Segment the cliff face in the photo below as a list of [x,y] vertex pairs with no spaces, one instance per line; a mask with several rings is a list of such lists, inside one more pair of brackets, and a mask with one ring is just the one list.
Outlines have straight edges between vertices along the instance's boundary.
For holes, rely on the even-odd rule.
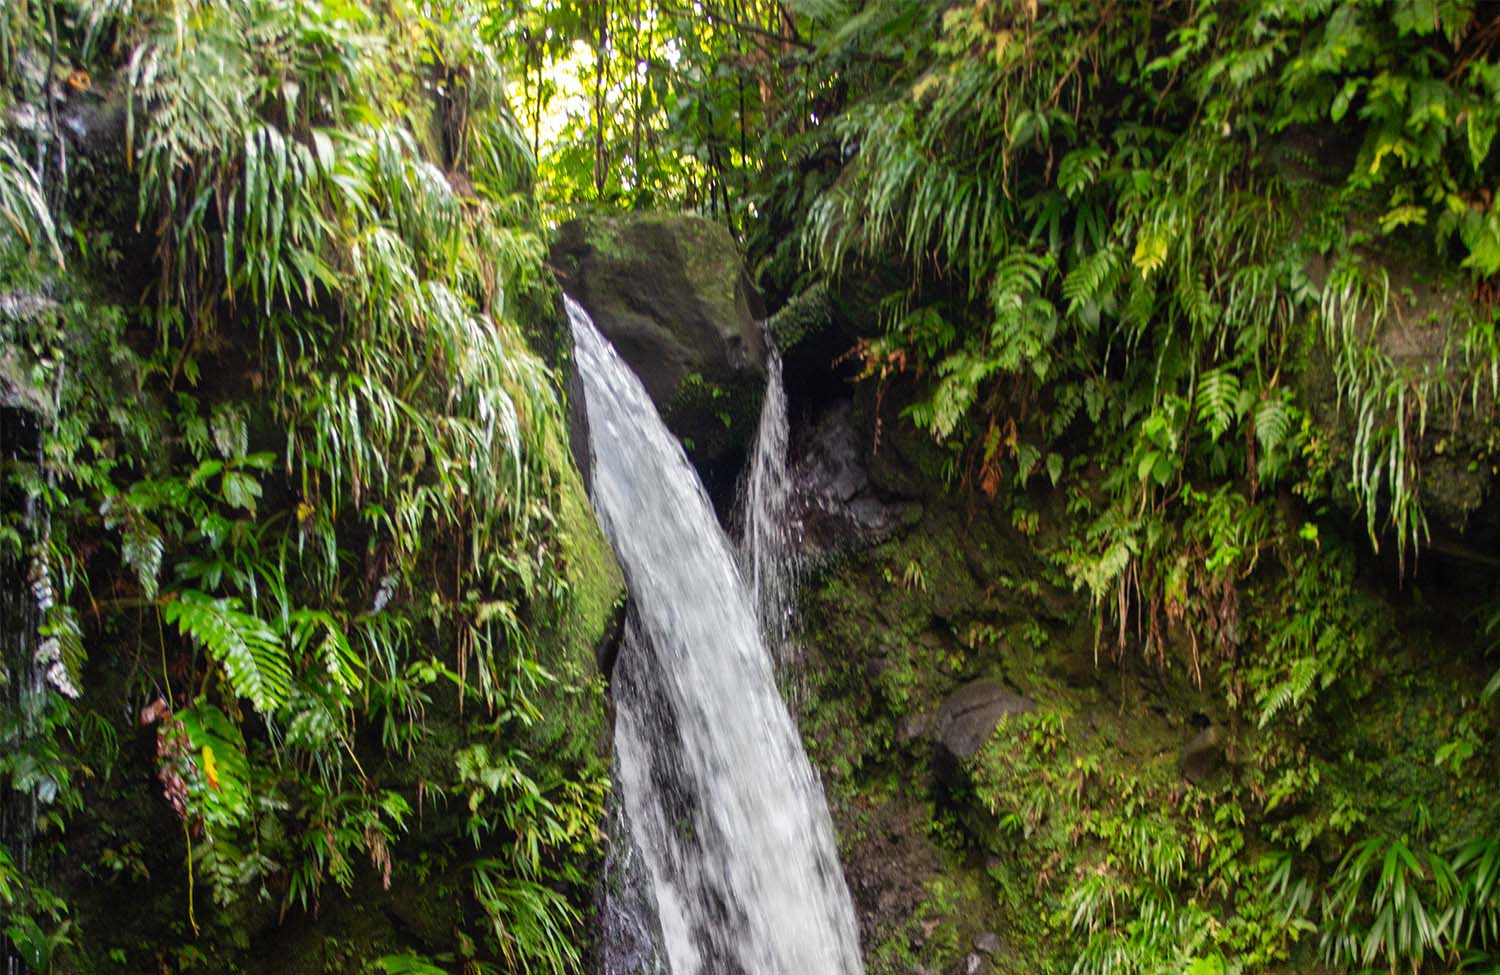
[[[830,789],[871,973],[1105,971],[1188,954],[1250,967],[1318,964],[1335,935],[1308,935],[1360,924],[1348,866],[1372,850],[1455,851],[1487,831],[1496,811],[1495,708],[1479,695],[1496,668],[1485,611],[1494,595],[1494,568],[1482,557],[1485,515],[1469,520],[1469,538],[1423,550],[1415,575],[1371,550],[1360,521],[1330,519],[1296,537],[1306,513],[1291,496],[1276,505],[1275,545],[1218,597],[1233,625],[1229,640],[1178,616],[1103,630],[1083,583],[1069,572],[1082,497],[1043,485],[997,499],[952,485],[951,454],[902,418],[917,386],[910,377],[849,387],[829,380],[828,337],[857,335],[858,303],[837,291],[808,295],[771,320],[771,331],[786,340],[794,410],[801,525],[809,557],[801,610],[803,668],[796,698],[805,737]],[[1321,437],[1338,444],[1348,420],[1329,407]],[[1317,659],[1334,674],[1299,677]]]
[[[1352,493],[1315,512],[1289,490],[1263,513],[1229,512],[1226,518],[1267,518],[1264,543],[1213,597],[1219,610],[1212,625],[1181,612],[1150,616],[1123,585],[1119,596],[1136,614],[1106,615],[1077,573],[1080,527],[1111,471],[1081,469],[1082,491],[1037,478],[1024,490],[987,491],[956,476],[954,451],[911,424],[907,410],[925,394],[921,376],[852,378],[846,353],[878,321],[857,278],[807,291],[770,318],[767,330],[783,351],[793,418],[793,513],[805,560],[799,622],[800,668],[787,676],[787,694],[829,791],[871,973],[1143,969],[1172,959],[1251,968],[1316,965],[1365,920],[1354,866],[1374,851],[1465,862],[1497,812],[1494,708],[1480,697],[1495,668],[1487,613],[1496,579],[1483,554],[1490,510],[1481,503],[1461,522],[1434,522],[1442,540],[1422,550],[1416,572],[1373,550]],[[1309,434],[1334,472],[1348,465],[1359,410],[1309,393]],[[1428,359],[1409,354],[1396,363],[1414,374],[1439,372],[1441,341],[1428,342]],[[1413,450],[1436,450],[1435,423]],[[1323,351],[1301,373],[1315,386]],[[1472,469],[1479,499],[1489,471]]]

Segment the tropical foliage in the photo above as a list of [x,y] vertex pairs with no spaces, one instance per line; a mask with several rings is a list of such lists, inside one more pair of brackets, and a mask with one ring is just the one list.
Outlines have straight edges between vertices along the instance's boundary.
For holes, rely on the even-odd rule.
[[[455,907],[438,936],[348,947],[330,971],[578,971],[587,957],[585,907],[606,780],[596,741],[603,710],[589,652],[614,590],[566,450],[557,378],[533,350],[559,344],[545,226],[585,209],[689,208],[726,222],[768,298],[807,313],[795,335],[839,342],[873,414],[873,453],[892,442],[974,508],[992,508],[1043,556],[1033,579],[993,579],[990,600],[1070,588],[1088,605],[1093,665],[1180,682],[1243,733],[1234,774],[1188,785],[1172,763],[1138,762],[1104,724],[1054,705],[1007,724],[959,771],[967,822],[930,824],[954,856],[1003,859],[988,895],[1049,948],[1028,960],[1077,975],[1281,969],[1491,970],[1500,947],[1500,857],[1495,848],[1495,603],[1467,618],[1440,675],[1462,691],[1432,705],[1431,648],[1402,646],[1393,604],[1422,606],[1423,563],[1440,547],[1493,599],[1493,558],[1456,539],[1491,494],[1499,455],[1500,17],[1465,0],[1152,0],[630,0],[21,0],[0,9],[0,559],[27,590],[3,606],[5,630],[39,638],[6,649],[0,679],[0,887],[8,949],[37,971],[85,957],[185,971],[243,947],[257,911],[292,919],[405,883]],[[877,552],[867,582],[910,618],[892,626],[920,647],[913,620],[942,617],[946,558],[929,538]],[[168,890],[177,915],[131,944],[111,944],[42,880],[69,872],[70,890]],[[882,646],[864,755],[899,765],[911,758],[895,719],[945,661]],[[1329,730],[1357,725],[1383,685],[1420,704],[1423,735],[1390,761]],[[965,667],[1054,637],[981,620],[955,635]],[[875,968],[912,964],[909,945],[871,946]],[[120,802],[127,776],[154,782],[149,805]],[[173,839],[159,854],[130,838],[145,828]],[[57,837],[94,822],[65,859]]]
[[[1350,784],[1375,772],[1322,746],[1331,714],[1355,714],[1394,673],[1391,622],[1365,595],[1363,577],[1416,580],[1433,537],[1463,529],[1495,473],[1499,360],[1496,333],[1500,92],[1494,11],[1471,3],[1152,3],[836,0],[780,5],[695,4],[689,25],[700,40],[726,28],[761,54],[735,58],[730,43],[684,48],[682,82],[659,102],[741,121],[741,131],[702,131],[702,147],[679,147],[728,193],[713,203],[679,183],[670,202],[718,215],[741,233],[766,291],[779,300],[803,293],[856,339],[849,356],[877,391],[875,436],[893,440],[903,419],[937,442],[937,474],[981,504],[1001,505],[1048,556],[1049,572],[1092,602],[1096,657],[1185,675],[1247,729],[1243,766],[1227,786],[1184,794],[1176,768],[1141,775],[1104,743],[1072,746],[1073,724],[996,736],[1013,748],[967,770],[999,833],[971,829],[963,853],[1017,858],[1037,875],[1037,889],[1001,889],[1007,917],[1046,911],[1041,930],[1075,972],[1220,971],[1315,962],[1350,970],[1493,966],[1494,941],[1465,920],[1492,896],[1475,859],[1491,831],[1446,797],[1439,813],[1411,813]],[[558,25],[602,81],[579,87],[619,111],[569,114],[575,137],[542,159],[543,182],[586,184],[584,162],[566,155],[590,136],[610,147],[636,119],[628,95],[636,54],[607,40],[661,23],[674,6],[593,4],[581,31]],[[1490,810],[1494,712],[1478,692],[1491,673],[1481,615],[1463,623],[1468,689],[1431,761],[1474,786],[1455,787]],[[892,555],[878,576],[920,620],[936,571],[908,549]],[[899,668],[881,647],[880,706],[901,715],[921,667]],[[1484,557],[1447,542],[1444,551],[1483,575]],[[912,753],[890,743],[861,747],[900,765]],[[628,186],[634,156],[610,157]],[[736,81],[749,82],[747,107],[735,111]],[[884,961],[916,964],[904,946]]]
[[[155,736],[156,816],[176,819],[186,927],[224,939],[234,928],[207,924],[205,891],[220,908],[316,912],[331,889],[389,888],[401,870],[443,871],[443,890],[478,919],[461,944],[469,963],[563,972],[577,969],[577,910],[605,784],[587,715],[600,713],[574,586],[609,585],[564,569],[582,554],[558,512],[581,516],[554,377],[528,345],[555,321],[531,186],[533,157],[508,106],[501,68],[467,12],[424,5],[205,0],[196,3],[7,7],[8,91],[28,97],[36,55],[54,45],[76,64],[75,91],[110,73],[126,118],[112,155],[80,162],[129,174],[128,196],[101,214],[69,205],[82,190],[57,163],[69,147],[43,128],[0,143],[0,211],[8,226],[6,288],[52,296],[3,319],[32,398],[51,403],[36,455],[6,446],[6,573],[24,565],[47,591],[41,633],[59,649],[51,691],[27,691],[24,655],[6,660],[9,690],[43,720],[7,712],[1,777],[10,795],[42,799],[47,833],[87,800],[118,751],[114,741],[89,741],[107,708],[128,707]],[[39,971],[67,929],[63,906],[38,885],[6,882],[12,942]],[[447,823],[449,841],[408,866],[400,851],[419,816]],[[112,849],[85,870],[148,875],[154,857]],[[541,711],[560,694],[584,705],[572,730]],[[40,858],[5,864],[43,877]],[[52,111],[72,95],[51,91]]]

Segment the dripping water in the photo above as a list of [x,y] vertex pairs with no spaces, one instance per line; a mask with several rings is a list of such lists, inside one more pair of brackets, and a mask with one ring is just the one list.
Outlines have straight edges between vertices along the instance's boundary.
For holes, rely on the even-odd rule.
[[757,624],[755,605],[704,491],[680,446],[665,428],[640,383],[571,298],[567,304],[585,396],[592,451],[592,500],[626,573],[634,607],[611,683],[616,711],[617,779],[634,846],[640,853],[658,910],[663,953],[672,975],[862,975],[855,917],[838,861],[826,800],[775,685],[773,663]]

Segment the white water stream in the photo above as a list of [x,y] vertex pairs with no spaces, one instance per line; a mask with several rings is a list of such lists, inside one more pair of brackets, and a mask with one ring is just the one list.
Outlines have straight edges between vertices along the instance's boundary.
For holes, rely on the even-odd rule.
[[735,526],[743,575],[751,590],[762,637],[770,649],[786,688],[794,684],[798,661],[791,637],[795,614],[795,593],[800,556],[794,524],[790,515],[791,486],[788,468],[789,417],[780,354],[767,336],[768,380],[755,442],[739,486],[735,507]]
[[618,784],[634,841],[646,865],[658,907],[665,951],[672,975],[862,975],[855,916],[841,873],[825,798],[775,683],[773,662],[757,622],[755,602],[701,484],[676,439],[666,430],[640,383],[575,302],[567,300],[578,372],[584,386],[591,443],[593,504],[625,570],[632,599],[632,617],[613,677]]

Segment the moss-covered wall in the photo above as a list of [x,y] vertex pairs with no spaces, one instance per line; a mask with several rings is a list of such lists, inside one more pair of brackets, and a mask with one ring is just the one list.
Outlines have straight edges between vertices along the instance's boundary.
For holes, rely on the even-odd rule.
[[[1069,518],[1061,496],[1038,488],[1014,522],[1009,505],[942,487],[923,436],[899,420],[900,388],[887,389],[877,446],[873,388],[858,393],[853,424],[872,478],[887,501],[921,510],[882,540],[849,544],[814,561],[803,593],[801,642],[807,657],[798,699],[804,738],[828,788],[872,975],[920,972],[1103,972],[1185,957],[1262,970],[1316,968],[1323,958],[1313,924],[1327,925],[1344,857],[1372,836],[1442,852],[1489,830],[1500,814],[1500,773],[1492,747],[1500,722],[1477,694],[1493,670],[1481,619],[1465,614],[1486,595],[1488,579],[1466,563],[1429,555],[1421,577],[1403,583],[1353,529],[1261,565],[1237,587],[1242,639],[1231,655],[1171,623],[1165,656],[1142,657],[1140,633],[1127,632],[1122,655],[1107,632],[1097,644],[1093,611],[1062,570],[1057,547]],[[1320,651],[1357,660],[1342,679],[1280,706],[1246,688],[1302,627],[1316,628]],[[999,720],[977,753],[956,757],[942,742],[943,702],[980,679],[1022,695],[1035,709]]]

